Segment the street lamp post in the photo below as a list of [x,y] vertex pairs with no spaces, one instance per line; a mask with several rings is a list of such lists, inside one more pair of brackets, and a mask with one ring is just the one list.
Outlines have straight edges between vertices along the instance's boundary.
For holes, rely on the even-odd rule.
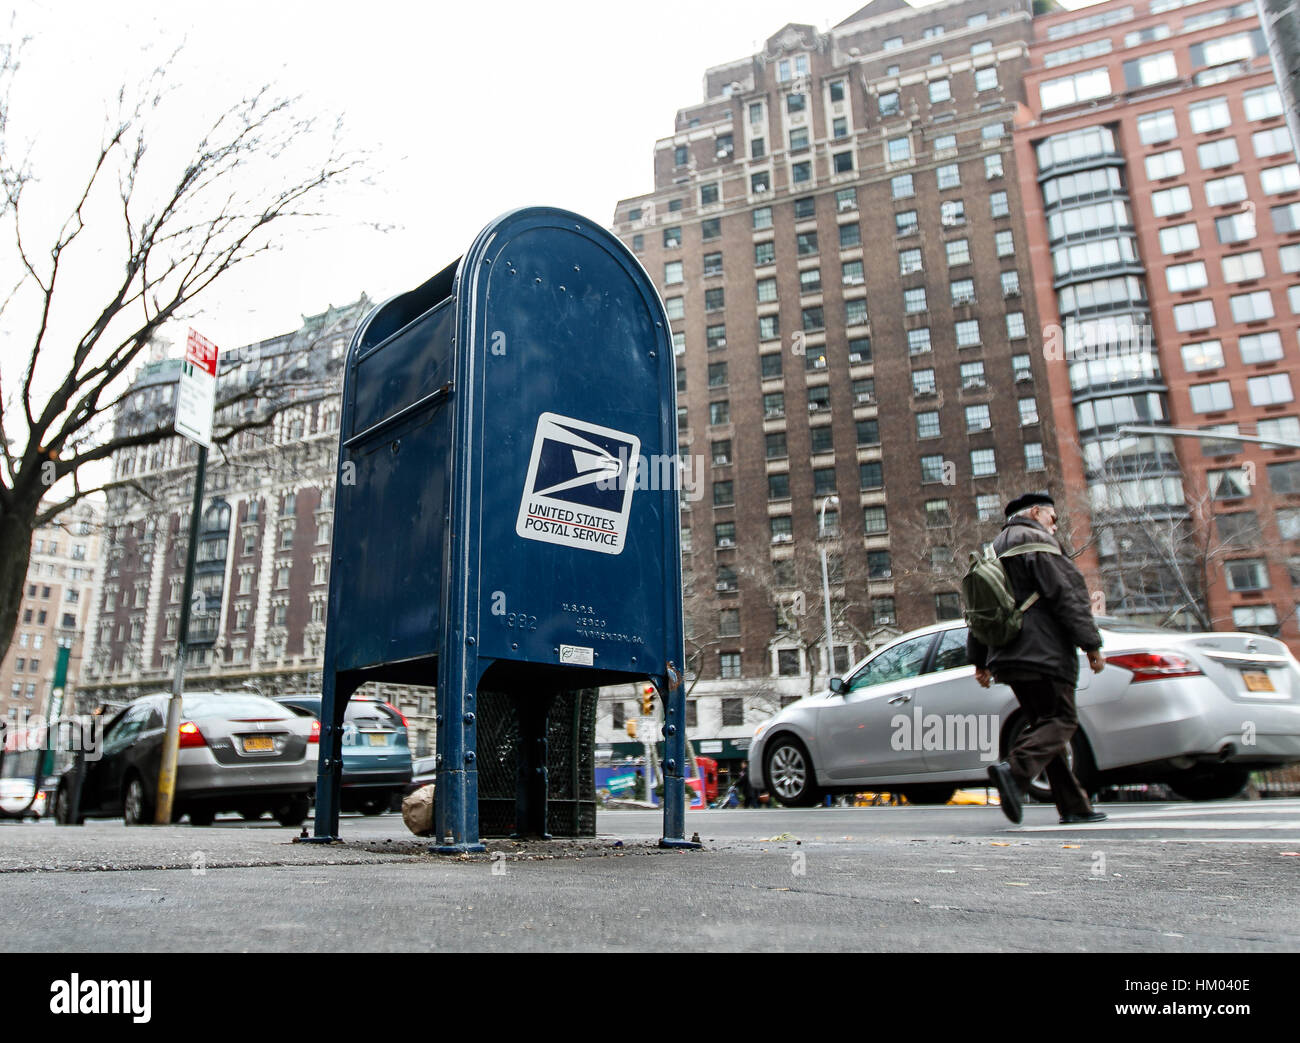
[[825,616],[825,639],[827,651],[827,660],[828,678],[834,674],[831,606],[828,573],[825,522],[825,513],[828,505],[839,505],[838,496],[832,495],[824,499],[820,509],[819,522],[819,538],[821,542],[820,552]]

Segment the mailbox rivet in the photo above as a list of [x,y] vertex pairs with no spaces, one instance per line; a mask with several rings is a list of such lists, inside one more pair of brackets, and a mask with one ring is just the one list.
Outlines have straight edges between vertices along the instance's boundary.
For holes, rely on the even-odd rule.
[[671,736],[675,734],[676,730],[675,725],[667,725],[665,729],[664,728],[666,736]]
[[653,359],[657,357],[657,353],[653,351],[651,351],[648,355],[649,358]]
[[539,277],[535,277],[535,284],[540,284],[543,280]]
[[566,292],[566,288],[564,285],[560,285],[558,289],[562,292]]
[[466,751],[464,760],[468,763],[472,763],[476,758],[476,754],[472,751]]
[[518,644],[516,643],[512,643],[512,650],[518,650]]
[[471,712],[465,714],[463,719],[465,724],[473,724],[475,719],[475,715]]
[[400,446],[400,439],[395,439],[390,445],[390,449],[393,454],[397,454],[399,450]]
[[631,663],[636,663],[637,661],[636,657],[635,656],[631,657]]
[[676,763],[674,759],[669,759],[665,761],[665,768],[670,771],[676,768]]
[[476,639],[472,636],[467,638],[467,645],[472,646],[476,645]]
[[573,269],[576,272],[580,272],[580,266],[574,264]]

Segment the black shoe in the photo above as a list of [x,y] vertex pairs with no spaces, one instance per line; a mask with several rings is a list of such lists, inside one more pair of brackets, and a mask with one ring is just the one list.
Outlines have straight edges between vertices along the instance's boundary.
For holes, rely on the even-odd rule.
[[1086,824],[1104,821],[1108,818],[1105,813],[1097,811],[1092,811],[1085,814],[1073,813],[1062,815],[1059,820],[1060,824],[1064,825],[1071,824]]
[[1020,824],[1023,818],[1022,797],[1007,762],[1003,761],[989,766],[988,771],[989,779],[998,790],[1002,811],[1012,823]]

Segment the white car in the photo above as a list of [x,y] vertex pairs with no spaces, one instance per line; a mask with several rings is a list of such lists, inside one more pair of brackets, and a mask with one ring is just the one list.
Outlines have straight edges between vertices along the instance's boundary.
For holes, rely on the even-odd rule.
[[[1187,633],[1098,618],[1107,666],[1094,676],[1082,655],[1076,700],[1081,721],[1069,754],[1075,773],[1089,791],[1111,784],[1160,781],[1190,800],[1233,797],[1245,787],[1249,772],[1300,761],[1300,664],[1280,640],[1242,632]],[[958,786],[986,784],[988,766],[1003,757],[1026,720],[1008,686],[979,687],[966,654],[966,625],[958,619],[905,634],[857,663],[846,679],[832,678],[829,690],[786,707],[758,728],[749,753],[756,784],[787,806],[810,806],[829,793],[885,788],[903,793],[913,803],[946,803]],[[1031,785],[1031,796],[1050,801],[1050,790],[1042,776]]]

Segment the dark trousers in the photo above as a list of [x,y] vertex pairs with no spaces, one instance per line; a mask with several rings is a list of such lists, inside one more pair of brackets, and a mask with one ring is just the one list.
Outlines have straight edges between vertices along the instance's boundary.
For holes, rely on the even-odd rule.
[[1088,814],[1092,809],[1088,796],[1071,771],[1064,754],[1078,726],[1074,685],[1050,678],[1011,680],[1007,681],[1029,721],[1029,728],[1017,739],[1008,756],[1010,771],[1022,788],[1045,769],[1055,804],[1061,814]]

